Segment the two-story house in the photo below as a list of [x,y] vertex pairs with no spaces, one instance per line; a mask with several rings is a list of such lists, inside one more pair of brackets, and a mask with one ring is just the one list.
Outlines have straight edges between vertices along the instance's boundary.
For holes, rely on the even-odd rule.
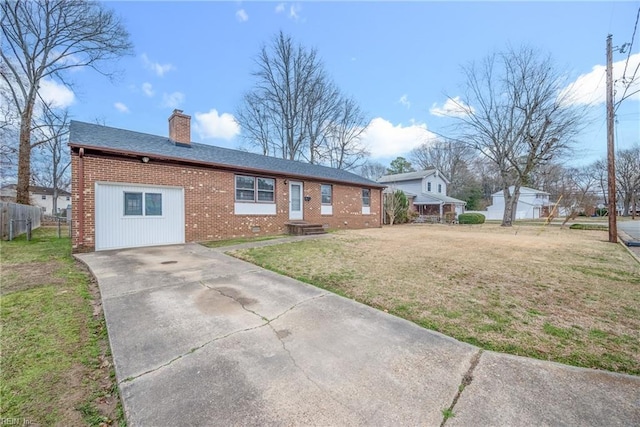
[[[57,212],[54,212],[54,188],[35,186],[29,186],[30,204],[33,206],[39,206],[44,214],[50,215],[54,215],[66,210],[69,205],[71,205],[71,195],[69,192],[59,189],[57,192]],[[16,184],[10,184],[2,187],[0,193],[2,200],[15,202],[16,196]]]
[[[521,187],[515,215],[515,219],[537,219],[549,216],[550,206],[549,193],[539,190],[527,187]],[[480,212],[484,214],[488,220],[500,220],[503,218],[505,206],[504,194],[501,190],[492,194],[492,205],[487,207],[487,212]],[[508,191],[513,192],[514,188],[512,185]]]
[[378,182],[387,185],[385,192],[392,192],[398,190],[402,190],[410,201],[410,207],[423,216],[437,216],[441,217],[448,212],[454,212],[458,214],[464,213],[464,208],[467,202],[448,196],[447,195],[447,185],[451,182],[436,169],[430,169],[421,171],[390,175],[386,175],[380,178]]

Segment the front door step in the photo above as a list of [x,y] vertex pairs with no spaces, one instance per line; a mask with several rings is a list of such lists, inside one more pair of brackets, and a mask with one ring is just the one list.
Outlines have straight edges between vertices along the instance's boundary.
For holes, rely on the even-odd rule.
[[320,224],[314,224],[302,221],[295,221],[286,223],[287,229],[288,234],[295,235],[315,235],[326,234],[325,228]]

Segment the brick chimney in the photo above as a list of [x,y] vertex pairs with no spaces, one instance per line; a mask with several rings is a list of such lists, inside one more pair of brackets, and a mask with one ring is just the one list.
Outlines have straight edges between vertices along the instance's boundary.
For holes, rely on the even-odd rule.
[[169,119],[169,138],[177,145],[190,147],[191,138],[190,129],[190,123],[191,117],[184,114],[182,110],[175,109]]

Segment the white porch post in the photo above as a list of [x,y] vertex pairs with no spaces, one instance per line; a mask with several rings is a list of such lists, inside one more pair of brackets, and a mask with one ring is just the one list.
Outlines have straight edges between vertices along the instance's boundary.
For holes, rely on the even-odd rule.
[[440,203],[439,206],[439,214],[442,219],[443,213],[443,203]]

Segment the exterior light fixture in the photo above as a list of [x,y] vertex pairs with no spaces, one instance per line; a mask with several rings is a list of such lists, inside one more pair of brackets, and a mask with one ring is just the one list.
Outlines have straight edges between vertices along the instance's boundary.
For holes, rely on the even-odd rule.
[[142,156],[141,161],[144,163],[148,163],[150,159],[148,158],[150,157],[145,157],[147,156],[143,157]]

